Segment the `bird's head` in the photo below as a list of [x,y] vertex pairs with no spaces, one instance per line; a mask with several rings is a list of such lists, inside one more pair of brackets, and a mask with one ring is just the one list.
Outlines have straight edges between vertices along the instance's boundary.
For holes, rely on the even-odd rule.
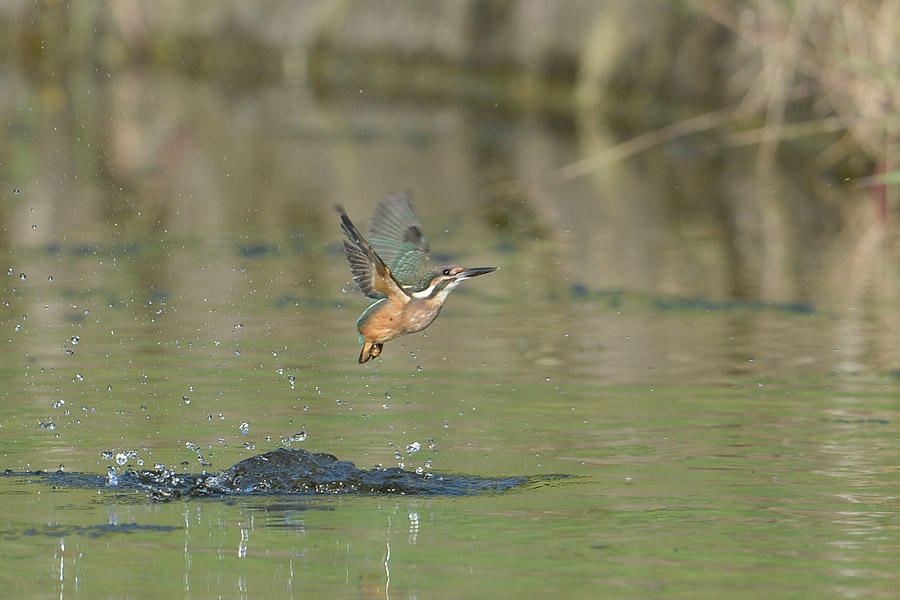
[[495,271],[498,267],[489,267],[467,268],[460,265],[446,265],[435,268],[428,272],[413,290],[411,295],[416,298],[429,299],[441,295],[445,296],[463,281],[467,279]]

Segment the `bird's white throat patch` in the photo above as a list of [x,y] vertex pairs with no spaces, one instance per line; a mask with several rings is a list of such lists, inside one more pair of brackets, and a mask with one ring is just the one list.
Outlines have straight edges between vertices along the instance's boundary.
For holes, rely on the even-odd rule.
[[[436,287],[436,283],[429,286],[429,287],[417,292],[412,292],[411,297],[419,299],[426,299],[431,297]],[[462,279],[456,279],[451,282],[439,292],[439,296],[445,297],[463,281]]]

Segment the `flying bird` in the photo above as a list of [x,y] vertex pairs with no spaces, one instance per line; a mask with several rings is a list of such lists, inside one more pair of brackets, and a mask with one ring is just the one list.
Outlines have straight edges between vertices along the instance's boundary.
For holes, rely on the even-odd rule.
[[369,225],[367,240],[353,224],[342,206],[335,206],[341,217],[341,227],[347,238],[344,242],[345,253],[354,279],[363,294],[375,301],[358,318],[357,326],[362,347],[359,359],[361,364],[380,355],[384,344],[402,335],[423,331],[437,318],[449,294],[461,283],[470,278],[495,271],[497,267],[466,268],[460,265],[446,265],[427,268],[430,249],[410,195],[406,192],[386,194],[378,204]]

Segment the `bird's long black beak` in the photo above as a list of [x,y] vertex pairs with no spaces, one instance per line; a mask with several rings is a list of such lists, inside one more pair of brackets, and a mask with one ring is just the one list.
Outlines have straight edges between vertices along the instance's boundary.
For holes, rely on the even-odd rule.
[[459,274],[458,279],[462,280],[489,273],[497,270],[497,267],[481,267],[479,268],[466,268],[463,272]]

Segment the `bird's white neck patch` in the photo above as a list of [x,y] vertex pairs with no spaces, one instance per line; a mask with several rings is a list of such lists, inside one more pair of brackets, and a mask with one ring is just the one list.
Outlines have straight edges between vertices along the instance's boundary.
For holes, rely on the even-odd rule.
[[412,298],[423,299],[429,298],[435,287],[436,286],[432,285],[427,288],[423,290],[416,292],[412,292]]
[[[422,299],[427,299],[431,297],[437,285],[433,284],[428,287],[428,288],[411,294],[413,298]],[[441,297],[445,297],[463,281],[462,279],[458,279],[452,281],[438,293]]]

